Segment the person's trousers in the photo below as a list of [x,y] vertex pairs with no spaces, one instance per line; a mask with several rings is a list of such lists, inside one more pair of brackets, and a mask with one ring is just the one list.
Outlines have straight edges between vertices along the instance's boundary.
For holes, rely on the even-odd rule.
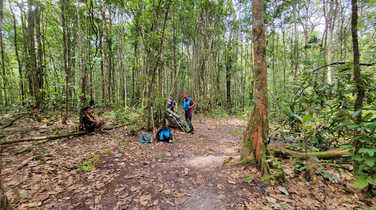
[[187,111],[185,111],[185,118],[188,125],[190,129],[190,132],[193,132],[194,129],[192,125],[192,113],[191,113]]

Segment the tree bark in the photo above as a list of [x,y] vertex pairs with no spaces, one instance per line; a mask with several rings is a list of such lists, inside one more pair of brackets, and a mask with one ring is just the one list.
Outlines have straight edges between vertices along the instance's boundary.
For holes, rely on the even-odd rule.
[[231,38],[230,38],[227,49],[226,50],[226,97],[227,101],[226,106],[227,104],[227,110],[230,111],[231,111],[232,104],[231,101],[231,79],[232,61],[232,43]]
[[36,28],[37,43],[38,45],[37,49],[38,53],[38,63],[36,71],[36,87],[37,91],[36,93],[37,99],[36,97],[37,107],[41,109],[43,102],[43,90],[42,92],[43,86],[43,73],[44,69],[43,58],[43,51],[41,37],[40,23],[41,9],[40,4],[39,2],[36,6],[35,14]]
[[[335,22],[337,14],[337,5],[338,5],[337,1],[331,0],[329,3],[329,11],[327,17],[328,20],[326,20],[328,25],[328,29],[327,52],[327,62],[331,64],[332,60],[333,54],[332,56],[333,51],[332,47],[334,26],[335,26]],[[328,71],[327,80],[329,85],[331,85],[332,84],[333,70],[330,65],[329,67],[328,65]]]
[[272,151],[275,155],[290,156],[298,158],[305,158],[316,157],[320,159],[324,159],[339,158],[349,154],[352,150],[353,149],[337,150],[332,150],[321,152],[301,152],[288,149],[283,146],[279,145],[273,145],[268,147],[270,151]]
[[[360,58],[358,42],[357,25],[358,13],[357,15],[358,9],[357,0],[352,0],[351,3],[352,7],[351,30],[352,34],[353,56],[354,61],[353,70],[353,76],[355,84],[356,84],[357,94],[354,106],[354,112],[359,112],[357,116],[355,118],[356,123],[359,124],[362,122],[362,115],[363,99],[365,95],[365,90],[360,72],[360,66],[359,64]],[[359,154],[359,150],[361,146],[361,141],[360,143],[359,138],[354,138],[353,142],[354,146],[354,155],[358,155]],[[356,160],[354,163],[354,172],[358,172],[359,168],[359,164]],[[358,130],[356,132],[359,134]]]
[[63,34],[63,55],[65,78],[65,113],[62,120],[64,124],[66,123],[68,111],[69,103],[69,74],[70,76],[68,65],[68,44],[66,28],[65,11],[66,5],[65,0],[61,0],[62,24]]
[[266,44],[264,24],[264,4],[263,0],[254,0],[252,3],[253,25],[254,59],[255,90],[255,103],[253,111],[248,122],[248,127],[244,134],[243,143],[241,151],[241,159],[243,160],[248,158],[251,153],[255,159],[258,167],[262,174],[269,174],[269,166],[266,160],[268,129],[268,111],[267,84],[267,80],[266,51]]
[[21,93],[21,104],[24,105],[24,98],[25,96],[23,84],[23,77],[22,66],[19,54],[18,44],[17,39],[17,27],[16,18],[15,14],[11,5],[10,6],[10,11],[12,15],[13,19],[13,29],[15,34],[14,37],[14,42],[16,57],[18,66],[19,76],[19,85]]
[[81,104],[86,104],[87,98],[86,96],[87,78],[86,68],[84,68],[84,58],[82,46],[83,46],[84,42],[82,38],[81,21],[80,11],[80,7],[78,5],[76,9],[77,17],[78,37],[78,45],[79,65],[79,71],[81,75],[81,95],[82,93],[81,100]]
[[105,101],[105,105],[106,109],[109,109],[110,101],[110,88],[109,83],[110,77],[109,73],[108,58],[108,52],[107,27],[107,23],[106,16],[105,11],[106,13],[106,6],[104,5],[102,5],[102,9],[101,13],[102,17],[103,37],[102,36],[103,40],[102,42],[103,44],[103,76],[104,90],[104,94],[103,96]]
[[[0,91],[0,105],[3,105],[3,99],[4,101],[4,105],[7,105],[7,88],[6,90],[7,84],[6,74],[5,63],[4,49],[3,40],[3,31],[2,27],[3,19],[3,0],[1,0],[0,5],[0,47],[1,59],[2,77],[2,86],[3,91]],[[1,83],[0,86],[1,88]],[[3,94],[4,92],[4,96]]]

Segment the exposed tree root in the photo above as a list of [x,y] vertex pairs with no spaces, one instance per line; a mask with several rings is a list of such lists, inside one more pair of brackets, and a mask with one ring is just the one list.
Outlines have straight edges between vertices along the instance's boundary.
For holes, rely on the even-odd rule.
[[14,123],[15,122],[20,119],[24,117],[28,114],[30,113],[22,113],[20,114],[12,120],[7,124],[1,127],[1,129],[4,129],[9,127],[13,125]]
[[[38,141],[47,140],[47,141],[43,141],[43,143],[53,140],[62,138],[75,136],[79,136],[84,135],[89,133],[86,131],[79,131],[77,132],[72,132],[61,134],[45,136],[38,136],[21,139],[11,141],[1,142],[0,141],[0,145],[6,145],[24,142],[31,142]],[[117,126],[109,127],[105,127],[101,129],[103,130],[110,130],[118,128],[125,126],[126,125],[118,125]]]
[[340,149],[332,150],[330,150],[322,152],[300,152],[288,149],[285,147],[281,145],[272,145],[268,147],[270,151],[271,151],[276,155],[287,156],[291,156],[295,157],[302,158],[316,157],[320,159],[325,159],[340,158],[348,154],[353,150],[351,149],[338,150]]

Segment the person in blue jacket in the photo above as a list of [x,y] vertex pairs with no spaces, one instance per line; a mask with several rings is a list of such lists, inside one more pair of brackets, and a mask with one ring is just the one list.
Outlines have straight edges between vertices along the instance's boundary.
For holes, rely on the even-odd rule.
[[195,105],[195,103],[191,97],[190,98],[188,94],[185,94],[184,97],[183,105],[183,109],[185,113],[185,118],[188,125],[190,129],[189,133],[190,132],[192,134],[194,133],[194,129],[192,123],[192,109]]

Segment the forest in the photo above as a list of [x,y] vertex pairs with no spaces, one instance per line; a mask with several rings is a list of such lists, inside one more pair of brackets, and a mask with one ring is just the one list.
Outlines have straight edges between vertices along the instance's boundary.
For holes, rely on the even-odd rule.
[[[376,0],[104,0],[0,0],[0,202],[0,209],[329,209],[376,209]],[[159,140],[164,127],[172,134],[169,144]],[[89,130],[87,120],[95,123]]]

